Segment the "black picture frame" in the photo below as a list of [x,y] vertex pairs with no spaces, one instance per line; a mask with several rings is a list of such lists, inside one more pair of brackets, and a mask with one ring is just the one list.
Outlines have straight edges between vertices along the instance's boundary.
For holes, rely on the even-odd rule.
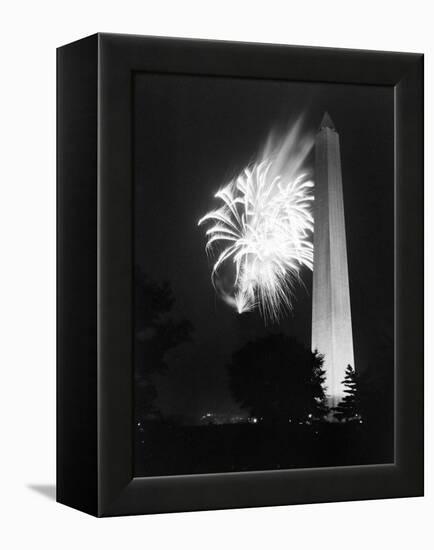
[[[423,54],[351,50],[102,34],[97,34],[62,47],[57,50],[57,282],[57,501],[97,516],[105,516],[417,496],[423,494]],[[381,465],[133,478],[133,306],[133,282],[132,89],[133,76],[138,71],[173,74],[235,76],[241,78],[384,85],[395,88],[395,333],[396,337],[395,390],[395,464]]]

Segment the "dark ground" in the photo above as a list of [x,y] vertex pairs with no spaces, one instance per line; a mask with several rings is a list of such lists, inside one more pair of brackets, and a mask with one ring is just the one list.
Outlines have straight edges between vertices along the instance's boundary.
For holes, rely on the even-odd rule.
[[389,436],[380,440],[376,435],[379,429],[371,430],[368,425],[330,423],[277,427],[247,424],[192,426],[175,426],[167,423],[153,422],[137,428],[136,447],[136,476],[148,476],[265,470],[392,463],[394,458],[389,449],[393,449],[393,430],[389,431]]

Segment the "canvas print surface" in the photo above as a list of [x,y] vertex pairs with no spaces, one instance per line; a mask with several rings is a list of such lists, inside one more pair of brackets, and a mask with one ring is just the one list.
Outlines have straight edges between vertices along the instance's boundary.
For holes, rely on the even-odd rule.
[[144,476],[248,471],[394,463],[394,99],[392,87],[364,86],[162,74],[136,73],[134,83],[133,119],[134,253],[134,390],[135,476]]

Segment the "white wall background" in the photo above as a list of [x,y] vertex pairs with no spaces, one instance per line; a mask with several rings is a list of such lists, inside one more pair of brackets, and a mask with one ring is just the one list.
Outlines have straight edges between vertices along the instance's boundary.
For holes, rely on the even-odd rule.
[[229,0],[209,1],[181,0],[63,1],[17,1],[2,4],[0,19],[0,141],[0,370],[0,544],[2,548],[86,549],[100,545],[105,548],[217,549],[336,548],[340,546],[353,549],[433,548],[433,401],[430,338],[433,331],[433,285],[426,284],[427,310],[427,469],[426,498],[180,514],[98,520],[59,505],[29,486],[53,486],[55,473],[55,47],[98,31],[251,41],[424,52],[426,56],[426,143],[427,282],[433,280],[432,236],[433,224],[432,152],[433,148],[433,18],[428,1],[368,0],[359,1],[315,0],[296,2],[289,0]]

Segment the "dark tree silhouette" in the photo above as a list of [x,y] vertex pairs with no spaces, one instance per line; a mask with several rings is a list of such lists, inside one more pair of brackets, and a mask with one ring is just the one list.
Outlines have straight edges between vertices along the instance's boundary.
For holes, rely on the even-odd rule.
[[282,334],[272,334],[247,344],[234,354],[228,369],[231,389],[234,397],[244,409],[248,410],[251,415],[262,418],[264,422],[283,423],[308,420],[324,416],[328,412],[325,403],[323,357],[308,350],[296,340]]
[[167,371],[167,365],[165,361],[165,356],[168,351],[184,342],[190,340],[193,327],[189,320],[175,321],[169,317],[175,301],[170,285],[166,282],[159,284],[149,280],[147,276],[136,267],[135,280],[135,374],[136,404],[137,418],[152,414],[157,414],[154,404],[157,394],[152,376],[157,373],[161,374]]
[[342,382],[345,387],[344,392],[346,394],[334,409],[334,416],[337,420],[346,421],[361,420],[360,409],[360,396],[359,391],[358,376],[354,369],[349,365],[348,365],[345,372],[345,376]]
[[312,371],[311,385],[314,396],[314,406],[311,414],[312,414],[313,419],[319,420],[324,418],[329,414],[330,410],[327,404],[326,387],[326,372],[323,367],[324,361],[324,355],[320,354],[317,350],[312,354],[314,359]]

